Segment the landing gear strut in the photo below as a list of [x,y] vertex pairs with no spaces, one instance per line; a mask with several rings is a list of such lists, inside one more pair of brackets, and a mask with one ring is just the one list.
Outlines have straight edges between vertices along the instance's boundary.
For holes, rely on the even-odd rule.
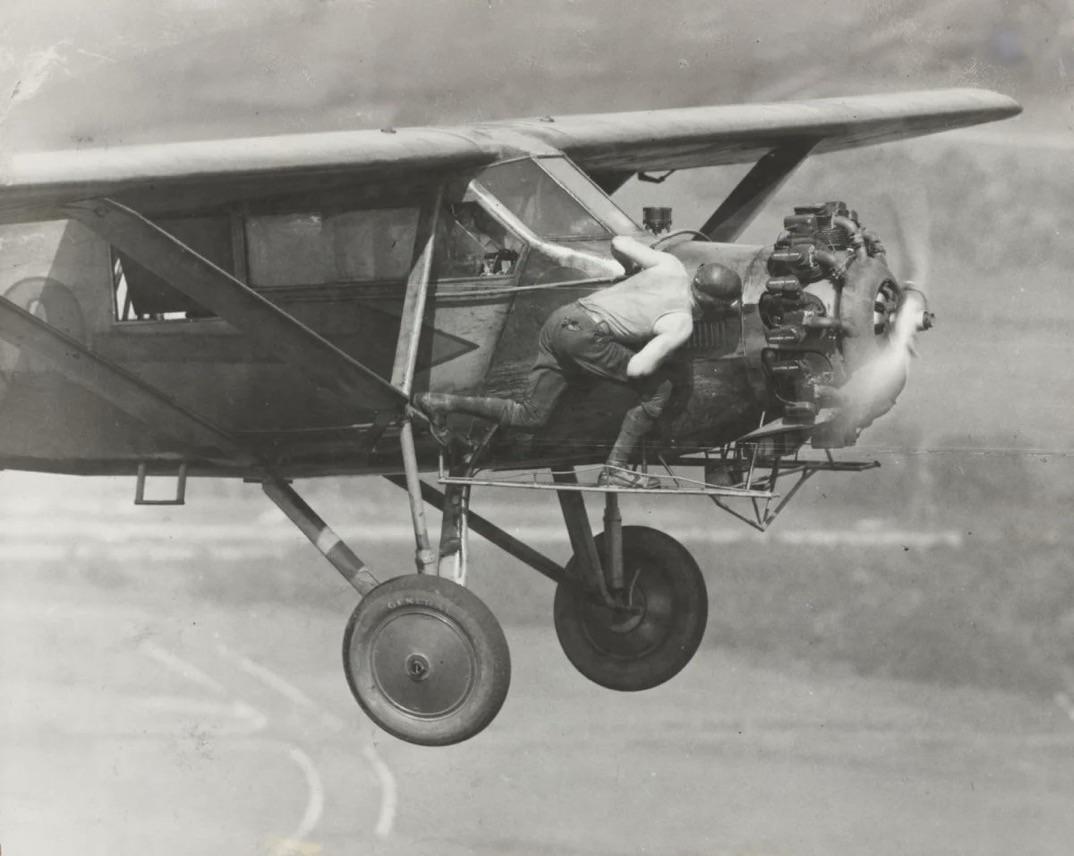
[[[568,659],[583,675],[601,686],[622,691],[637,691],[652,688],[672,678],[688,663],[701,643],[707,621],[708,599],[704,578],[690,553],[679,543],[659,530],[637,526],[621,527],[617,493],[605,493],[605,531],[593,538],[580,493],[564,490],[558,493],[575,554],[567,565],[567,578],[558,584],[554,604],[554,621],[559,642]],[[553,474],[560,485],[577,485],[573,470]]]

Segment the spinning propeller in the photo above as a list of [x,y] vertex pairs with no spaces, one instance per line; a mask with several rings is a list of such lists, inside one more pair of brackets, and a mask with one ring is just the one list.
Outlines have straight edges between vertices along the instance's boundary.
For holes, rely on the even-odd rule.
[[873,306],[874,333],[879,339],[876,353],[855,371],[837,393],[838,420],[850,431],[863,429],[891,409],[907,381],[911,358],[916,355],[915,341],[918,332],[931,327],[933,315],[928,311],[924,285],[928,281],[930,256],[928,205],[923,191],[915,194],[910,205],[896,207],[896,233],[907,274],[901,291],[881,289],[875,295]]

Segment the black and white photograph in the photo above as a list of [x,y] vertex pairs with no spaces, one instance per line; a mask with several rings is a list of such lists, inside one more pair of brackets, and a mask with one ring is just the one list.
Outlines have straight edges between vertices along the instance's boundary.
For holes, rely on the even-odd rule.
[[1070,856],[1074,830],[1074,5],[1073,0],[754,0],[748,3],[585,0],[7,0],[0,9],[0,853],[4,856],[642,856]]

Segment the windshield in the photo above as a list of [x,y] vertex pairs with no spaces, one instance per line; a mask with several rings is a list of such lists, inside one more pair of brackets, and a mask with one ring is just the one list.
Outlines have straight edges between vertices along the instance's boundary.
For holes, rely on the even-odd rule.
[[527,226],[542,237],[561,240],[606,238],[618,233],[636,234],[640,229],[575,167],[563,158],[522,159],[496,165],[485,170],[477,180]]
[[563,157],[545,157],[539,159],[538,163],[595,215],[616,234],[637,234],[643,230],[625,213],[580,169]]

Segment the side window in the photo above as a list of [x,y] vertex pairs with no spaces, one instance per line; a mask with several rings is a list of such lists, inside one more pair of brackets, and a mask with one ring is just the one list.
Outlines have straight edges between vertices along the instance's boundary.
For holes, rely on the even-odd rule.
[[523,247],[522,241],[491,216],[474,200],[447,204],[439,217],[435,269],[439,278],[466,278],[514,275]]
[[[113,247],[111,254],[115,318],[119,321],[142,321],[185,320],[212,317],[212,313],[188,298],[163,279],[126,254]],[[234,259],[230,221],[227,216],[212,217],[191,217],[157,221],[160,226],[207,259],[230,273],[234,273]]]
[[250,281],[256,287],[308,286],[405,280],[412,264],[419,212],[417,207],[328,212],[318,211],[253,216],[246,218],[245,229]]

